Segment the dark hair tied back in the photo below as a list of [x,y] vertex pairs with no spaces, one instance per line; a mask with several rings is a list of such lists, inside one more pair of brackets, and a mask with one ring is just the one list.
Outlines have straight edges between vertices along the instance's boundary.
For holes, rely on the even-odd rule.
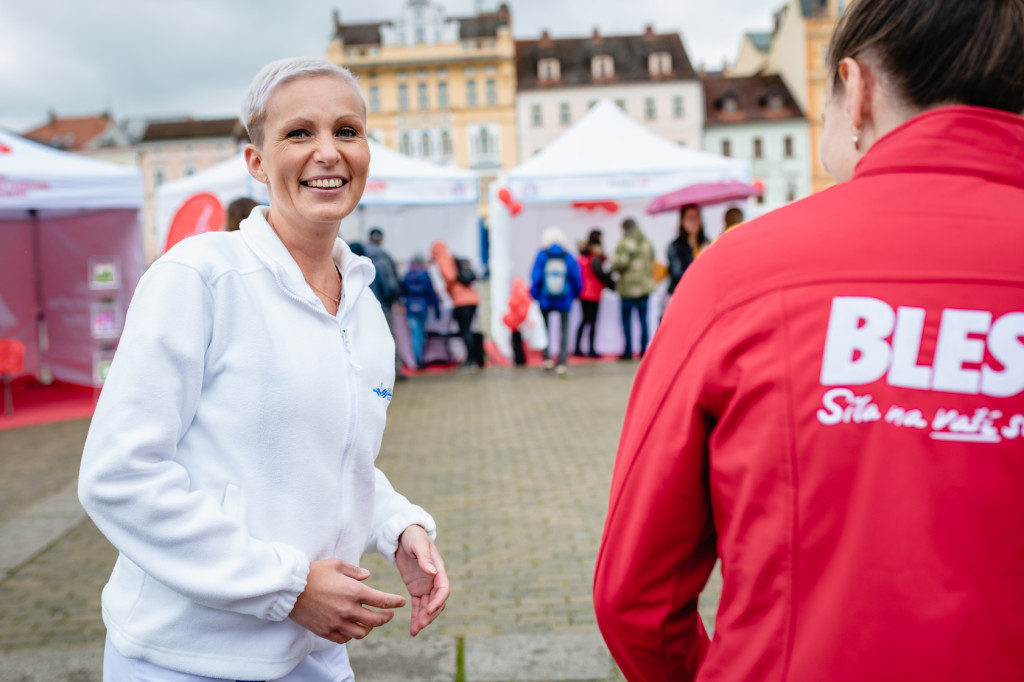
[[1024,110],[1024,0],[854,0],[847,8],[835,29],[829,50],[829,73],[836,90],[843,88],[838,67],[842,60],[848,57],[871,59],[888,78],[900,96],[915,108],[926,109],[949,104],[964,104],[998,109],[1019,114]]

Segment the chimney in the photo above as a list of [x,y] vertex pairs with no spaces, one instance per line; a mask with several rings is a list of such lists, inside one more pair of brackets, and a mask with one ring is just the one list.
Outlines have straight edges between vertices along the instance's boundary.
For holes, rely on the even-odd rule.
[[645,27],[644,36],[646,38],[651,38],[655,37],[655,33],[651,24],[647,24]]
[[541,34],[539,45],[542,47],[548,47],[553,46],[554,42],[550,36],[548,30],[544,29]]
[[333,10],[333,15],[334,29],[336,34],[341,32],[342,26],[340,16],[340,12],[337,8]]
[[48,110],[48,117],[50,125],[55,125],[57,122],[57,112],[52,108]]

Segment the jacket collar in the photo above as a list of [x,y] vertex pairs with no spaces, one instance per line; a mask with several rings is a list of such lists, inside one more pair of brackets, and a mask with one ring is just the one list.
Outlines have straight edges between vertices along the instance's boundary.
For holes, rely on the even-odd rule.
[[[259,205],[240,225],[240,230],[250,248],[254,253],[276,277],[280,285],[290,294],[314,305],[319,305],[319,299],[306,282],[299,267],[266,219],[269,207]],[[373,280],[376,273],[369,258],[355,255],[346,243],[338,236],[332,250],[332,257],[343,275],[344,307],[337,316],[342,318]]]
[[1007,184],[1024,185],[1024,117],[999,110],[962,105],[956,105],[931,110],[913,117],[880,139],[859,162],[855,171],[855,178],[886,173],[923,173],[944,172],[969,173]]

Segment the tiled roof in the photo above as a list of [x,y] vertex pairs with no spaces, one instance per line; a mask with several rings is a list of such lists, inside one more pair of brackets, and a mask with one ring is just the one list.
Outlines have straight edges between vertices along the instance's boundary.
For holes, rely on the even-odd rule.
[[827,9],[827,0],[801,0],[801,5],[802,13],[805,18],[809,18],[822,11]]
[[[799,118],[805,117],[779,75],[760,75],[740,77],[727,77],[720,74],[707,74],[703,80],[705,95],[706,125],[716,125]],[[734,102],[735,109],[731,110],[728,101]]]
[[[518,89],[523,90],[554,86],[576,86],[610,82],[623,83],[665,80],[696,79],[696,75],[678,34],[657,34],[649,29],[646,33],[637,35],[603,36],[596,34],[586,38],[567,38],[553,39],[544,34],[539,41],[516,41],[516,56]],[[599,55],[611,55],[614,65],[614,78],[595,81],[591,69],[591,58]],[[539,80],[538,61],[544,58],[554,58],[559,61],[560,78],[557,82],[543,83]],[[655,52],[668,52],[671,58],[671,73],[652,77],[647,58]]]
[[769,51],[772,45],[772,38],[773,36],[771,32],[748,32],[746,35],[757,49],[762,52],[766,52]]
[[43,125],[23,133],[23,137],[57,148],[67,150],[80,150],[85,149],[105,132],[112,123],[112,119],[106,113],[98,116],[74,117],[61,117],[51,114],[49,122]]
[[227,137],[239,137],[244,134],[244,129],[237,118],[217,119],[199,120],[185,119],[174,121],[155,122],[148,125],[142,138],[143,142],[163,141],[194,138]]
[[[466,17],[452,17],[460,23],[460,39],[472,39],[497,36],[499,27],[510,25],[510,13],[507,4],[502,3],[495,12],[483,12],[474,16]],[[340,23],[339,15],[335,13],[335,36],[340,38],[346,46],[371,45],[379,45],[382,41],[380,30],[382,26],[390,25],[394,22],[381,22],[361,24],[344,25]]]
[[380,32],[380,28],[391,22],[377,22],[364,24],[342,25],[336,24],[335,29],[335,35],[340,38],[346,46],[363,45],[379,45],[382,41]]

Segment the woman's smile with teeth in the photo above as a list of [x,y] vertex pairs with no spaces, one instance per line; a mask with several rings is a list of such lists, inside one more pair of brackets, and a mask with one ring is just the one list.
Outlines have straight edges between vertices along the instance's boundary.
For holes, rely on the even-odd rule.
[[300,184],[315,188],[340,188],[345,184],[345,180],[338,178],[331,178],[329,179],[317,179],[302,181]]

